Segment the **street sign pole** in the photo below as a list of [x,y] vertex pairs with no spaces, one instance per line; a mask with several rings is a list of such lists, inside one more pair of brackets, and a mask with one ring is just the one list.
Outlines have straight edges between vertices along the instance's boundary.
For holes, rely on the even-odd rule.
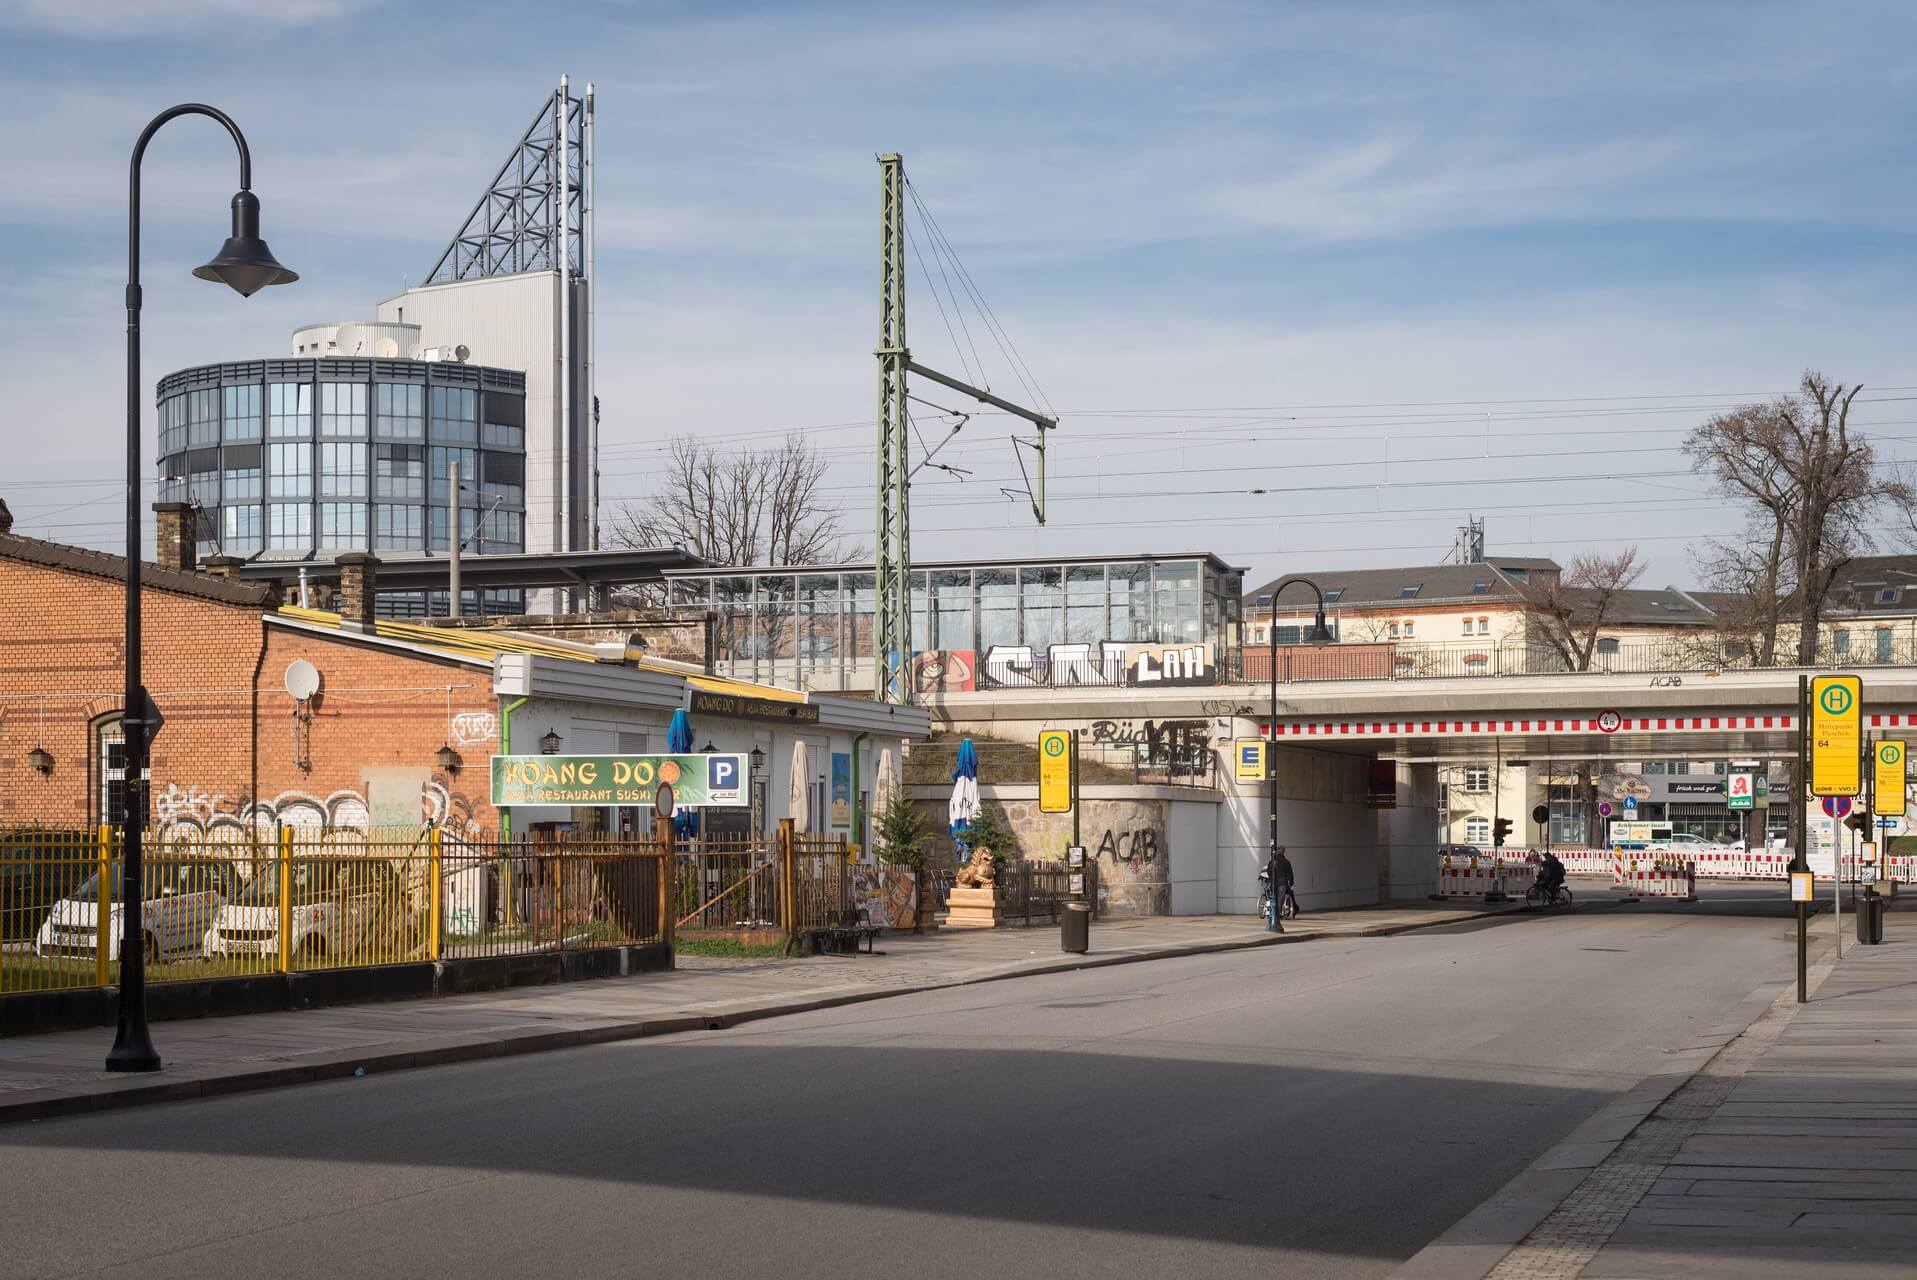
[[[1808,773],[1808,727],[1809,693],[1808,677],[1800,673],[1798,692],[1798,748],[1794,786],[1797,793],[1797,827],[1794,855],[1789,869],[1793,876],[1807,870],[1808,806],[1810,793]],[[1797,1004],[1807,1003],[1807,904],[1801,900],[1794,903],[1796,920],[1796,945]]]

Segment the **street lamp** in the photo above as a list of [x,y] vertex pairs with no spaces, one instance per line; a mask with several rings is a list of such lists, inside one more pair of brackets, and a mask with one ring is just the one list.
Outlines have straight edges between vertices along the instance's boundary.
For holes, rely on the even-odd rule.
[[125,579],[125,682],[122,721],[127,778],[121,815],[123,834],[122,936],[116,1038],[104,1064],[108,1071],[154,1071],[161,1065],[147,1028],[142,908],[142,840],[146,806],[146,772],[149,743],[148,701],[141,677],[141,314],[140,255],[141,164],[150,139],[167,122],[182,115],[202,115],[216,120],[231,134],[240,156],[240,190],[232,199],[232,233],[212,260],[192,272],[197,278],[224,283],[245,297],[266,286],[294,282],[298,275],[277,262],[258,233],[259,202],[251,191],[251,153],[237,125],[225,113],[200,103],[174,105],[153,118],[138,137],[129,165],[128,283],[125,296],[127,339],[127,487]]
[[[1313,590],[1317,601],[1313,625],[1305,641],[1315,647],[1322,647],[1333,642],[1326,623],[1324,594],[1321,589],[1307,578],[1295,577],[1283,580],[1272,588],[1269,598],[1268,638],[1269,642],[1270,709],[1266,747],[1266,777],[1268,808],[1269,858],[1275,859],[1278,849],[1277,783],[1275,763],[1276,723],[1278,712],[1278,686],[1276,606],[1278,596],[1288,585],[1301,584]],[[1270,926],[1273,931],[1282,933],[1282,899],[1275,902]],[[1282,894],[1281,887],[1274,882],[1270,887],[1274,895]]]

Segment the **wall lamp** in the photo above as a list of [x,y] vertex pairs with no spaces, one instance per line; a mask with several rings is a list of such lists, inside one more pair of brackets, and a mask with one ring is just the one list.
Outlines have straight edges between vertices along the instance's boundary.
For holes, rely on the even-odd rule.
[[43,776],[50,775],[54,766],[54,757],[42,747],[37,746],[27,755],[28,762],[33,769]]
[[541,749],[543,754],[549,755],[558,754],[562,740],[555,730],[550,729],[540,740]]
[[462,763],[462,759],[459,753],[448,745],[444,745],[435,753],[436,764],[441,771],[450,774],[456,774]]

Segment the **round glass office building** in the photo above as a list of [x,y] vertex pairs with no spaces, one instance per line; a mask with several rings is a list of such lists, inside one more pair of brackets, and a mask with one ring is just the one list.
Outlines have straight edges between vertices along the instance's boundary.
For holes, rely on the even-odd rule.
[[[525,550],[526,465],[525,376],[516,371],[442,360],[327,358],[263,360],[205,365],[174,372],[158,382],[160,499],[201,507],[198,553],[285,560],[347,550],[399,553],[447,550],[454,508],[463,548],[483,555]],[[460,481],[456,502],[450,486],[455,463]]]

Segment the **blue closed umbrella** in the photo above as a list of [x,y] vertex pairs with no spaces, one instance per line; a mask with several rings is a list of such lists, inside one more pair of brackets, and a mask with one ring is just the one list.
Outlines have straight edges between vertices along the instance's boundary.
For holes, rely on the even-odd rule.
[[954,782],[954,789],[948,811],[949,829],[960,860],[970,857],[966,834],[980,807],[977,779],[978,771],[978,759],[976,749],[971,739],[967,737],[961,741],[957,754],[956,766],[951,775]]
[[[693,733],[688,712],[683,708],[675,710],[668,729],[667,748],[670,754],[685,754],[693,752]],[[698,815],[696,809],[681,809],[674,814],[673,823],[675,832],[682,837],[691,837],[697,834],[698,826]]]

